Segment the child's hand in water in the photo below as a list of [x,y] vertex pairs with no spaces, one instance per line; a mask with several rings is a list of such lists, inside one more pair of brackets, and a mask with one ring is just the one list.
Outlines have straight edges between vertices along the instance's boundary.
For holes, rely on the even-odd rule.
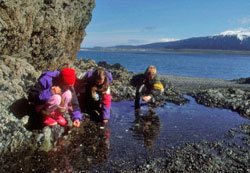
[[143,96],[142,99],[144,101],[148,101],[153,97],[149,96]]
[[51,89],[52,93],[55,94],[61,94],[61,88],[58,86],[52,86]]

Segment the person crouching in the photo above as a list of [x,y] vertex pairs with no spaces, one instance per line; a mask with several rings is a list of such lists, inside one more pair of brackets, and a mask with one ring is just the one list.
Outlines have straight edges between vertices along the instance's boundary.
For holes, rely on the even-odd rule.
[[35,105],[36,112],[42,116],[42,120],[44,125],[53,126],[59,124],[63,126],[67,125],[67,122],[63,115],[67,110],[72,116],[73,124],[76,128],[80,126],[80,122],[82,118],[79,105],[76,94],[74,89],[75,77],[75,70],[71,68],[64,68],[59,72],[58,70],[54,71],[47,71],[43,72],[38,81],[34,87],[30,89],[29,94],[29,99],[28,99],[31,103]]
[[148,66],[145,72],[146,73],[141,73],[134,75],[131,81],[131,84],[136,87],[136,95],[134,105],[135,105],[135,109],[140,109],[140,100],[147,101],[147,102],[149,101],[154,102],[155,97],[163,93],[164,89],[164,88],[158,76],[157,75],[157,70],[155,66],[152,65]]
[[90,115],[90,118],[94,119],[92,120],[103,121],[101,122],[106,123],[108,122],[110,118],[111,104],[111,99],[110,88],[109,84],[113,81],[112,76],[110,72],[104,70],[104,69],[99,68],[97,69],[88,71],[80,81],[79,88],[79,103],[81,108],[83,112],[85,112]]

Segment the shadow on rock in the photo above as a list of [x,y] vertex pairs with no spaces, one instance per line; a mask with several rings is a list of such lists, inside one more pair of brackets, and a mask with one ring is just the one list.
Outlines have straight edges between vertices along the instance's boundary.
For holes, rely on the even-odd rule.
[[42,126],[40,117],[35,111],[34,106],[29,104],[27,99],[25,98],[21,98],[13,103],[9,108],[10,112],[14,114],[13,115],[17,118],[20,119],[22,123],[27,130],[32,131],[30,130],[35,130],[42,129]]
[[10,112],[14,114],[16,118],[20,119],[27,115],[29,110],[29,104],[27,99],[23,98],[22,98],[18,100],[13,103],[9,108]]

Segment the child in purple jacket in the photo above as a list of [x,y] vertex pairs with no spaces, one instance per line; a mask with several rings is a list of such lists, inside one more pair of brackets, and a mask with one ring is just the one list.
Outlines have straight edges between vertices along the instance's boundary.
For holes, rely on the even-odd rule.
[[60,71],[47,71],[43,72],[38,81],[34,87],[30,89],[29,94],[29,98],[28,98],[31,103],[35,104],[35,108],[36,112],[42,116],[43,121],[43,125],[54,126],[58,124],[65,126],[67,123],[66,119],[62,115],[68,110],[72,116],[73,124],[76,128],[80,126],[80,121],[82,118],[78,101],[75,92],[74,88],[75,78],[75,70],[71,68],[65,68]]
[[109,84],[113,81],[112,76],[110,72],[104,70],[104,69],[99,68],[95,70],[88,71],[84,76],[79,82],[79,91],[78,91],[80,95],[79,98],[80,108],[81,106],[82,111],[88,113],[92,118],[96,120],[100,120],[104,123],[108,122],[110,118],[111,104],[111,99],[110,88]]

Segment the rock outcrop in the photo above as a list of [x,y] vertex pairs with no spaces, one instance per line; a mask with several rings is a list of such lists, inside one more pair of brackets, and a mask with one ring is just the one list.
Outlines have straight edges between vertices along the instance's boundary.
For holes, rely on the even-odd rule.
[[229,109],[233,111],[237,112],[241,115],[249,118],[250,116],[250,92],[239,89],[229,88],[223,88],[219,89],[213,89],[203,90],[192,95],[195,99],[197,103],[205,105],[205,106],[222,108]]
[[26,94],[27,90],[33,83],[40,74],[35,70],[33,66],[27,63],[26,59],[20,57],[0,56],[0,109],[0,154],[3,150],[3,152],[13,151],[16,149],[26,145],[32,133],[27,130],[24,126],[28,122],[27,111],[27,107],[28,105],[24,98]]
[[[40,75],[42,70],[52,70],[68,66],[72,67],[75,60],[82,41],[86,35],[85,30],[92,17],[92,11],[95,5],[95,0],[45,0],[41,1],[37,0],[25,0],[21,1],[11,0],[0,0],[0,89],[0,153],[6,153],[17,149],[21,150],[23,146],[29,146],[32,142],[38,148],[44,148],[45,151],[51,144],[51,138],[56,139],[57,137],[53,136],[53,131],[44,130],[35,134],[28,130],[27,125],[30,121],[30,111],[26,97],[27,91],[34,83]],[[63,132],[60,128],[59,133],[54,135],[60,136]]]
[[23,57],[29,60],[27,61],[40,70],[47,69],[54,69],[63,66],[76,58],[81,43],[86,34],[85,29],[92,17],[92,11],[95,5],[94,0],[42,0],[44,1],[36,0],[24,0],[20,1],[12,0],[0,0],[0,54],[5,55]]

